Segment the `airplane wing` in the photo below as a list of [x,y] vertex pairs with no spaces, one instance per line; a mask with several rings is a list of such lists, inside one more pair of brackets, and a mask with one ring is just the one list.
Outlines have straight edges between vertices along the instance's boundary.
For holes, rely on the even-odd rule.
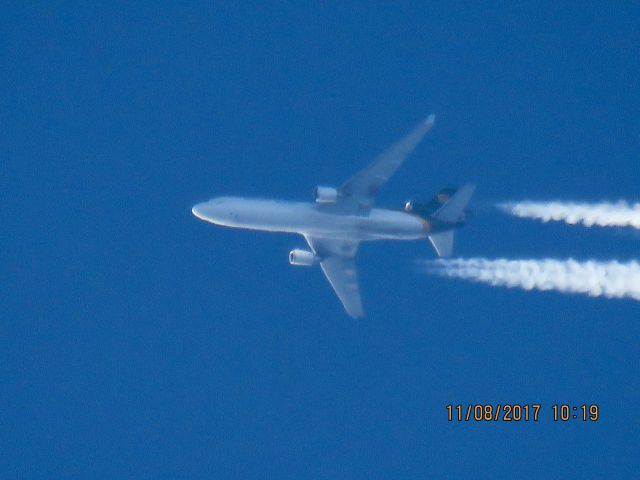
[[416,147],[425,135],[433,127],[435,120],[435,115],[431,114],[428,118],[415,127],[409,134],[380,155],[368,166],[359,172],[340,187],[339,191],[341,195],[343,205],[347,205],[350,212],[357,212],[365,215],[374,203],[375,196],[379,190],[401,165],[405,159]]
[[320,265],[324,273],[343,305],[348,314],[354,318],[358,318],[364,315],[359,288],[354,257],[358,247],[358,242],[354,241],[338,239],[317,238],[305,236],[307,242],[314,253],[322,259]]

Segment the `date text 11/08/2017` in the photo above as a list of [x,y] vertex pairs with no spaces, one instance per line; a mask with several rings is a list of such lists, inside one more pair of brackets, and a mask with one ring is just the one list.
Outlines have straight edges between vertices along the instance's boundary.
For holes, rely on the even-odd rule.
[[[530,421],[535,422],[539,421],[542,404],[478,404],[458,405],[448,404],[446,408],[448,421],[491,421],[495,422]],[[553,404],[551,408],[551,418],[555,421],[566,422],[572,420],[579,420],[585,422],[595,422],[599,420],[599,406],[595,404],[583,404],[574,406],[569,404]]]

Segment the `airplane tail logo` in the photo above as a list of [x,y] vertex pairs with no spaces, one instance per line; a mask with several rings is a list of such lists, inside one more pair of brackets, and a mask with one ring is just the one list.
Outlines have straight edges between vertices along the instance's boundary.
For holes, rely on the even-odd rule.
[[466,207],[475,189],[475,185],[466,185],[458,189],[448,187],[443,189],[429,202],[424,204],[409,202],[405,205],[405,211],[418,215],[430,223],[432,233],[428,237],[439,257],[452,256],[454,239],[454,229],[463,224],[466,214]]

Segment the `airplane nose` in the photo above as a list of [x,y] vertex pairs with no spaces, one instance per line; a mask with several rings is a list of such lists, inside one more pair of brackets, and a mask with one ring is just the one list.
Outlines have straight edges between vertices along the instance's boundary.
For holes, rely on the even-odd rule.
[[199,203],[192,207],[192,211],[193,215],[199,218],[199,219],[206,220],[206,218],[204,214],[204,208],[205,204],[203,203]]

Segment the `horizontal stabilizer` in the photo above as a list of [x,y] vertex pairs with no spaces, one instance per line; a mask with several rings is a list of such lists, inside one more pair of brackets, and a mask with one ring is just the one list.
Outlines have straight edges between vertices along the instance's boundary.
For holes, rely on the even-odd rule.
[[433,246],[437,252],[438,256],[442,257],[451,256],[453,252],[454,230],[450,230],[439,233],[433,234],[428,237]]
[[439,209],[433,213],[433,217],[441,221],[449,223],[456,223],[464,219],[464,214],[465,208],[471,197],[475,189],[475,185],[465,185],[457,190],[454,195],[447,199]]

